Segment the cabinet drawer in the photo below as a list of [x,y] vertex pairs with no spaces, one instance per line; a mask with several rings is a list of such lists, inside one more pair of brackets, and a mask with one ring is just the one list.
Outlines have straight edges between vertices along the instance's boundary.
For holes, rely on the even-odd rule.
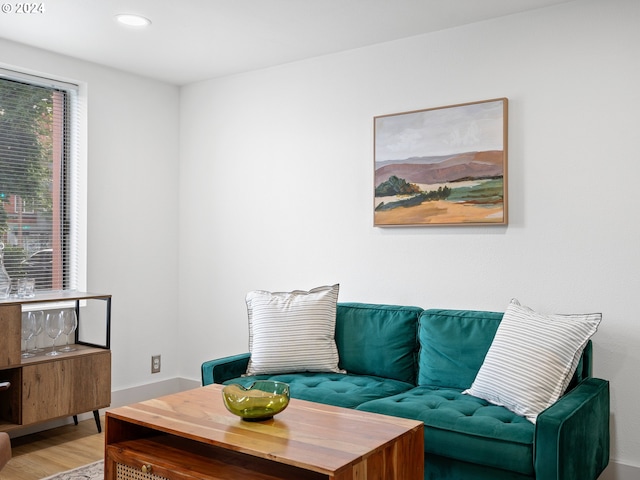
[[[225,479],[278,480],[328,480],[329,476],[272,461],[169,435],[162,435],[115,443],[106,447],[105,468],[105,480],[218,480]],[[107,431],[111,428],[107,422]]]
[[214,480],[214,477],[205,476],[198,472],[180,471],[176,465],[170,468],[162,465],[159,465],[157,459],[143,458],[137,456],[129,451],[123,451],[109,447],[112,451],[108,456],[108,461],[112,462],[111,467],[112,476],[105,475],[105,480],[109,478],[112,480]]
[[214,480],[221,478],[216,475],[211,475],[210,466],[202,464],[202,459],[190,452],[177,450],[171,448],[163,449],[148,448],[149,444],[142,441],[142,448],[138,449],[136,445],[132,445],[133,448],[120,448],[116,446],[108,446],[106,452],[105,480]]
[[157,475],[151,471],[147,471],[143,472],[140,467],[135,467],[131,466],[121,463],[116,463],[116,474],[115,479],[120,480],[168,480],[167,477]]
[[88,354],[23,366],[22,371],[22,424],[26,425],[54,418],[73,415],[106,407],[110,405],[111,375],[111,359],[109,350],[100,350]]

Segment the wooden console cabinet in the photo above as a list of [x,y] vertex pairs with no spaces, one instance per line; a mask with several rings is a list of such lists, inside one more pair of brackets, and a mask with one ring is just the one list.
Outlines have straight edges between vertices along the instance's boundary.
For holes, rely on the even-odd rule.
[[[8,389],[0,392],[0,432],[63,417],[76,416],[81,413],[93,411],[97,426],[100,431],[98,409],[109,407],[111,400],[110,304],[111,295],[70,292],[52,292],[38,295],[32,299],[14,298],[0,301],[0,378],[0,382],[8,381],[12,384]],[[59,302],[71,302],[67,308],[75,308],[78,315],[78,328],[75,334],[75,351],[52,357],[44,354],[52,348],[46,348],[44,352],[30,358],[21,358],[21,318],[23,305],[38,303],[40,309],[54,308]],[[79,341],[79,334],[82,324],[80,307],[82,302],[98,300],[105,303],[105,327],[106,337],[104,343],[95,344]]]

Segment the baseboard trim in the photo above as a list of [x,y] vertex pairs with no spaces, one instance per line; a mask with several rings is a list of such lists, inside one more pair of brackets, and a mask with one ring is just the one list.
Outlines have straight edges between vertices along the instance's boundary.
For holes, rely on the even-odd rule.
[[608,466],[598,479],[599,480],[635,480],[640,478],[640,467],[636,466],[628,465],[611,461]]
[[112,391],[111,405],[110,409],[139,402],[146,400],[187,390],[201,386],[201,382],[179,377],[174,378],[148,384]]

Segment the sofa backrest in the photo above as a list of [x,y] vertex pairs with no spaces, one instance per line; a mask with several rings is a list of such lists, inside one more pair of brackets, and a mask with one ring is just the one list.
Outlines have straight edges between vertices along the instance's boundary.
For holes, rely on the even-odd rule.
[[[423,311],[419,317],[418,332],[419,348],[417,385],[446,387],[466,389],[472,385],[492,342],[503,316],[503,312],[497,312],[466,310],[438,310],[432,309]],[[575,373],[567,389],[573,388],[579,381],[591,376],[592,348],[590,340],[585,348]]]
[[471,386],[491,344],[504,313],[483,311],[461,310],[436,310],[432,309],[423,311],[419,319],[418,335],[420,347],[418,359],[418,370],[417,385],[424,385],[465,389]]
[[339,367],[350,373],[376,376],[404,381],[415,385],[416,377],[416,357],[418,349],[417,334],[418,319],[423,309],[418,307],[355,303],[338,303],[337,310],[335,339],[340,359]]

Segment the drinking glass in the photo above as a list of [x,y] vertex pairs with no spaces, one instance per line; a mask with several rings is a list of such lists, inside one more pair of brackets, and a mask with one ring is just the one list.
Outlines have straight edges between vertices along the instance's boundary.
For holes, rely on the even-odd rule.
[[29,352],[35,353],[39,353],[45,350],[38,347],[37,342],[37,337],[43,332],[44,326],[44,312],[40,310],[41,311],[32,311],[28,314],[33,317],[34,321],[35,329],[33,337],[33,347]]
[[75,347],[69,345],[69,335],[75,331],[77,327],[77,319],[76,310],[70,309],[61,311],[63,318],[63,333],[67,336],[66,342],[66,346],[59,350],[63,352],[69,352],[77,350]]
[[46,315],[45,326],[45,330],[48,336],[53,339],[53,343],[52,350],[45,355],[49,356],[55,356],[60,355],[60,352],[56,351],[56,341],[62,332],[63,328],[63,320],[62,311],[55,312],[48,312]]
[[26,312],[22,313],[21,338],[25,343],[25,347],[21,354],[21,358],[27,358],[35,356],[35,354],[28,352],[28,343],[34,334],[35,330],[34,319]]
[[31,298],[35,297],[35,279],[31,278],[20,278],[18,281],[18,285],[17,294],[18,298]]

